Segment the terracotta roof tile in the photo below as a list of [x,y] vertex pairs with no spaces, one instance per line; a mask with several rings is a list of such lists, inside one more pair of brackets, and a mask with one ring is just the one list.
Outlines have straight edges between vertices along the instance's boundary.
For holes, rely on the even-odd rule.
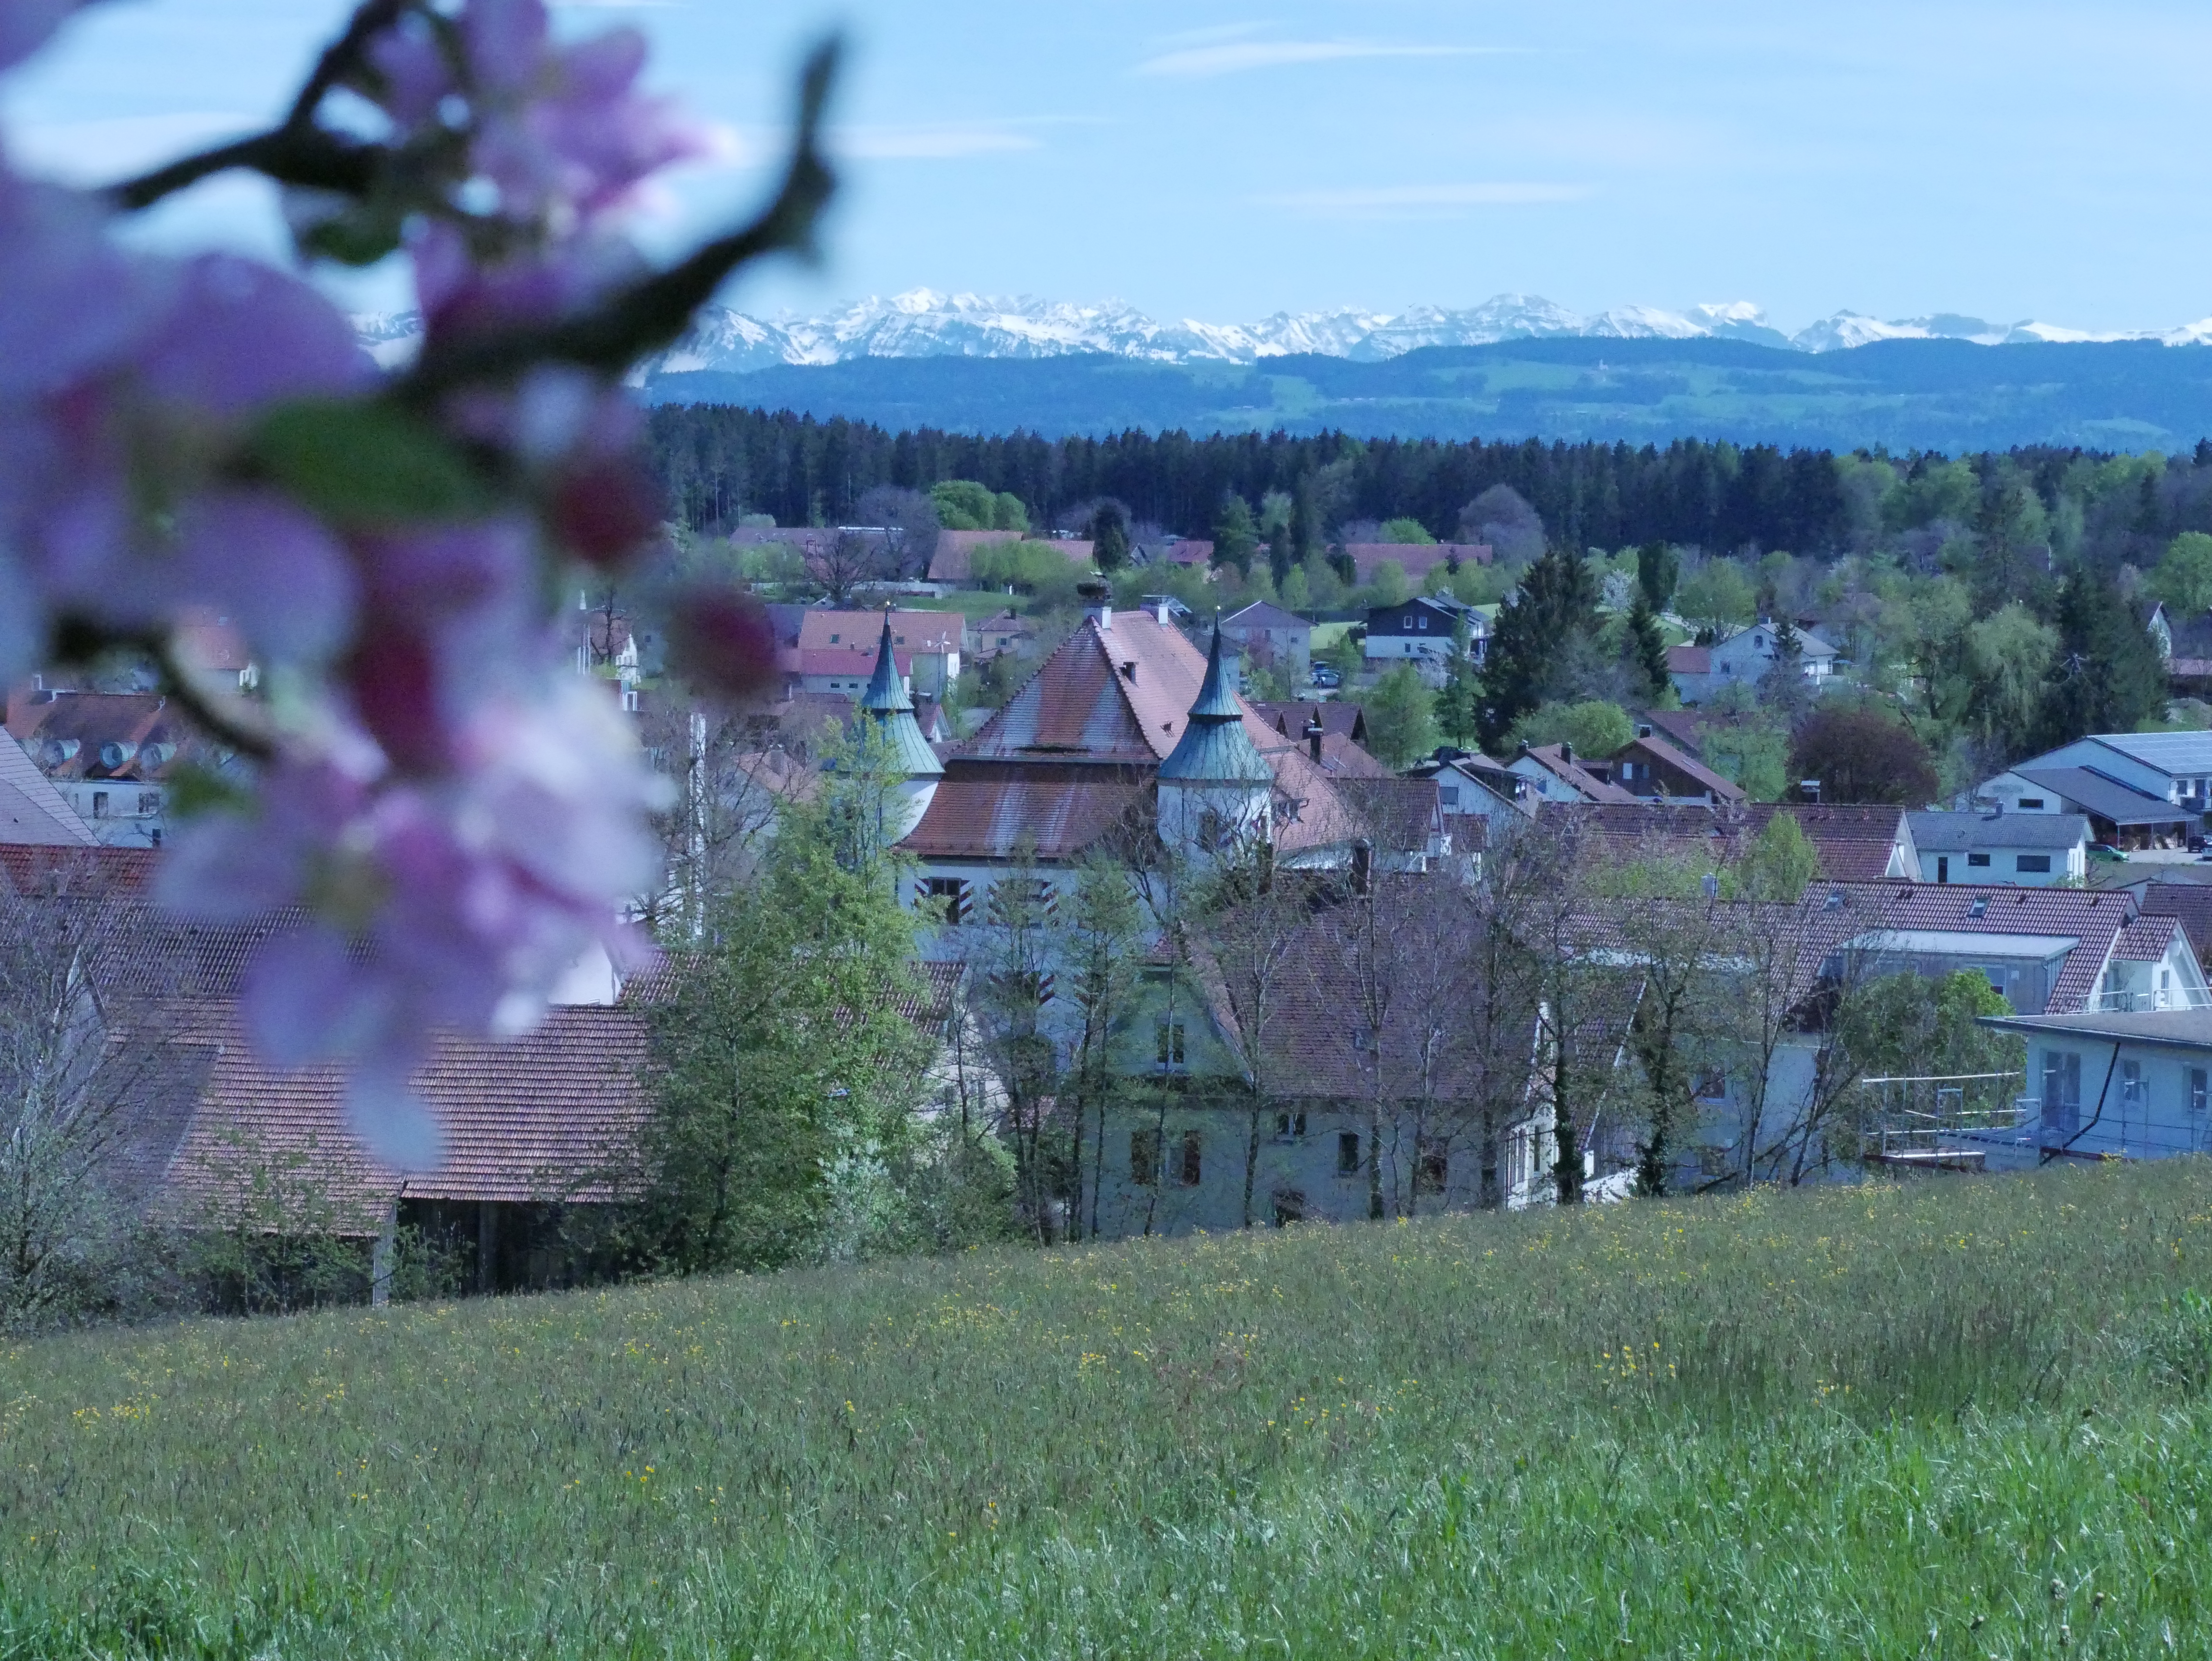
[[1747,800],[1742,788],[1722,776],[1655,732],[1652,736],[1636,739],[1627,748],[1649,757],[1688,776],[1719,800],[1738,802]]
[[330,1067],[283,1073],[261,1063],[244,1040],[233,1009],[215,1005],[190,1041],[215,1050],[215,1059],[164,1177],[163,1213],[185,1223],[236,1206],[257,1165],[295,1159],[303,1164],[297,1178],[321,1190],[348,1232],[374,1232],[386,1206],[403,1191],[409,1198],[520,1202],[609,1197],[601,1179],[629,1150],[647,1110],[641,1081],[647,1052],[647,1020],[635,1008],[575,1007],[554,1009],[535,1031],[501,1043],[444,1035],[411,1085],[438,1121],[445,1137],[444,1158],[435,1169],[402,1172],[373,1157],[345,1123],[341,1075]]
[[1133,783],[1112,782],[1085,782],[1045,777],[962,777],[953,774],[939,782],[921,822],[900,845],[902,850],[923,858],[995,860],[1011,859],[1027,835],[1038,858],[1054,861],[1072,859],[1138,812],[1146,801],[1144,788]]
[[2141,908],[2146,915],[2173,916],[2180,921],[2185,935],[2202,960],[2212,955],[2212,885],[2148,882],[2137,890]]

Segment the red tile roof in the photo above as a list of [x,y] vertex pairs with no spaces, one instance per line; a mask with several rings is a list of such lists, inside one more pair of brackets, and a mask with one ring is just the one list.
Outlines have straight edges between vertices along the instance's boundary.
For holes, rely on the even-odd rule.
[[1778,812],[1795,818],[1820,858],[1822,875],[1833,882],[1878,882],[1894,877],[1890,862],[1905,836],[1905,810],[1890,806],[1746,804],[1741,807],[1754,837]]
[[1307,723],[1317,716],[1326,733],[1338,734],[1364,744],[1366,736],[1363,707],[1357,703],[1338,701],[1285,702],[1253,702],[1250,706],[1280,734],[1295,739],[1302,738]]
[[1704,675],[1711,673],[1711,648],[1698,646],[1672,646],[1667,649],[1667,667],[1670,674],[1687,674]]
[[1862,929],[1901,930],[2071,936],[2081,943],[2069,956],[2046,1005],[2046,1013],[2073,1013],[2085,1010],[2109,959],[2137,914],[2133,897],[2124,891],[2084,891],[2050,888],[1977,887],[1887,883],[1839,885],[1856,909],[1871,910],[1879,916],[1861,925]]
[[1025,540],[1040,541],[1061,551],[1080,572],[1091,570],[1095,543],[1085,539],[1035,536],[1024,538],[1022,533],[1007,531],[940,531],[927,574],[928,581],[940,582],[964,582],[973,580],[972,561],[976,548]]
[[1099,838],[1139,815],[1146,805],[1146,791],[1137,784],[1107,781],[1085,782],[1050,776],[963,777],[951,774],[939,783],[921,822],[900,846],[918,857],[951,861],[1002,861],[1012,858],[1026,836],[1036,858],[1061,861],[1077,857]]
[[2164,958],[2178,936],[2185,940],[2178,920],[2169,916],[2141,916],[2127,925],[2118,936],[2112,948],[2112,957],[2118,961],[2156,962]]
[[2212,885],[2149,881],[2136,889],[2142,910],[2146,915],[2174,916],[2180,922],[2185,935],[2202,961],[2212,956]]
[[445,1134],[444,1157],[435,1169],[400,1171],[374,1158],[345,1123],[341,1074],[329,1067],[282,1073],[258,1062],[228,1007],[216,1006],[185,1041],[213,1049],[216,1055],[163,1178],[162,1214],[184,1224],[234,1214],[256,1174],[274,1162],[301,1161],[294,1183],[325,1196],[343,1232],[373,1233],[395,1197],[516,1202],[608,1199],[605,1177],[628,1156],[647,1110],[641,1082],[647,1049],[647,1018],[636,1008],[556,1007],[534,1031],[502,1043],[443,1035],[411,1084]]
[[1559,745],[1530,745],[1523,752],[1530,759],[1581,794],[1586,801],[1602,804],[1632,805],[1640,801],[1633,794],[1600,777],[1577,761],[1565,758]]
[[[162,696],[148,693],[58,692],[43,703],[17,703],[9,709],[9,730],[35,758],[41,771],[52,778],[156,781],[166,777],[180,753],[195,743],[196,735]],[[104,747],[112,744],[124,746],[124,758],[111,768],[101,757]],[[149,746],[164,746],[158,756]]]
[[1736,802],[1747,800],[1742,788],[1713,770],[1655,732],[1652,736],[1636,739],[1620,754],[1635,751],[1687,776],[1718,800]]
[[1430,573],[1455,560],[1462,564],[1488,564],[1493,553],[1490,545],[1431,544],[1426,545],[1352,544],[1345,545],[1341,551],[1351,557],[1360,582],[1372,582],[1376,569],[1385,562],[1396,563],[1417,587],[1424,586]]

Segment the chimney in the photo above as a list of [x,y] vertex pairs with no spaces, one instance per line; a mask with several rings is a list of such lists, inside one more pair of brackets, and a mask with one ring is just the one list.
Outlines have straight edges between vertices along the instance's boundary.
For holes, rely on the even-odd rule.
[[1805,801],[1816,804],[1820,800],[1820,781],[1814,779],[1801,780],[1801,794]]
[[1110,603],[1110,587],[1103,582],[1092,581],[1078,584],[1078,593],[1083,601],[1086,618],[1097,621],[1102,632],[1110,630],[1112,624],[1112,610]]
[[1322,760],[1324,730],[1316,712],[1303,730],[1310,757],[1316,764]]
[[1563,739],[1559,746],[1560,757],[1563,763],[1571,764],[1574,761],[1573,747],[1571,741]]
[[1164,594],[1152,597],[1154,602],[1154,612],[1157,623],[1164,629],[1172,626],[1173,619],[1172,614],[1173,600],[1171,596]]
[[1352,885],[1354,894],[1364,896],[1370,892],[1372,885],[1373,844],[1364,837],[1353,843],[1352,852]]

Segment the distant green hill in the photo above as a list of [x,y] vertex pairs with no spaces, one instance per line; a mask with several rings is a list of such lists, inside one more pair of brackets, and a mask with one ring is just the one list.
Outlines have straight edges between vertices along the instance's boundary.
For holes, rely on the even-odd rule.
[[1150,364],[1098,355],[1037,359],[869,358],[825,367],[784,367],[744,374],[704,372],[657,376],[645,392],[651,403],[737,404],[869,420],[892,429],[923,426],[981,433],[1027,429],[1049,436],[1142,429],[1347,431],[1364,436],[1664,441],[1683,436],[1837,448],[1980,450],[2051,443],[2110,450],[2188,449],[2212,431],[2212,350],[2144,344],[1982,346],[1958,341],[1900,341],[1819,355],[1710,339],[1679,342],[1577,338],[1427,349],[1372,364],[1309,355],[1267,360],[1262,366]]

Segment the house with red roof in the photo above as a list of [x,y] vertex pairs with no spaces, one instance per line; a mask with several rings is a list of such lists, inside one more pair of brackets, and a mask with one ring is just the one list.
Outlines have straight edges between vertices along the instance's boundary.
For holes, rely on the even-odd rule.
[[[899,846],[916,860],[915,900],[954,920],[975,916],[992,887],[1017,861],[1030,861],[1047,882],[1064,883],[1087,850],[1115,844],[1202,843],[1226,837],[1265,838],[1279,865],[1347,867],[1363,838],[1378,866],[1425,865],[1441,847],[1440,823],[1401,847],[1395,842],[1411,822],[1396,807],[1378,824],[1337,785],[1350,769],[1348,739],[1316,758],[1303,731],[1295,739],[1269,722],[1235,691],[1235,661],[1208,660],[1161,611],[1121,611],[1099,603],[1023,686],[969,739],[951,749],[921,820]],[[1175,822],[1180,804],[1189,805],[1189,823]]]
[[878,639],[885,617],[890,618],[897,674],[909,694],[940,699],[961,672],[964,620],[957,611],[859,611],[808,608],[801,614],[796,647],[796,684],[789,690],[812,694],[839,694],[857,699],[865,691],[875,671]]

